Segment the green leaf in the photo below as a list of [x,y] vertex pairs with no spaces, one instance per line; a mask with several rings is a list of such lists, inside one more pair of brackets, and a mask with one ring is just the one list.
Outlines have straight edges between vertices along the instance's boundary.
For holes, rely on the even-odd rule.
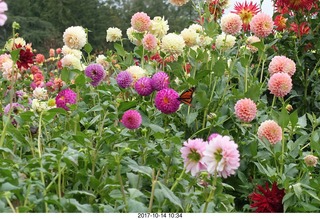
[[213,69],[215,76],[219,76],[219,77],[223,75],[225,71],[226,67],[226,60],[222,59],[219,59],[215,64],[213,67]]
[[300,198],[301,200],[302,191],[301,184],[299,183],[297,183],[292,186],[295,194],[299,200]]
[[0,191],[9,191],[18,189],[20,188],[16,186],[11,184],[11,183],[6,182],[4,183],[0,186]]
[[131,199],[135,199],[139,197],[144,197],[145,195],[139,190],[134,188],[130,188],[128,189],[130,196]]
[[64,82],[68,83],[66,82],[69,82],[70,78],[70,74],[71,74],[69,69],[65,67],[61,70],[61,78]]
[[92,209],[91,205],[87,204],[81,204],[75,199],[69,199],[70,204],[71,204],[77,208],[77,210],[81,212],[82,213],[88,213],[92,212],[93,209]]
[[119,105],[118,110],[120,112],[123,112],[138,105],[138,101],[128,101],[120,103],[120,107]]
[[165,133],[165,129],[164,129],[161,127],[155,124],[149,124],[149,126],[151,129],[153,131],[157,133],[157,132],[164,133]]
[[86,81],[85,75],[83,74],[79,74],[75,79],[75,83],[78,87],[79,86],[85,85]]
[[124,49],[120,44],[116,43],[115,42],[114,47],[116,50],[117,54],[123,57],[124,57],[126,53]]
[[160,186],[164,196],[169,199],[169,201],[179,207],[183,210],[182,205],[180,200],[172,191],[159,181],[158,182],[158,183]]
[[298,123],[301,128],[305,128],[307,126],[306,115],[304,115],[300,117],[299,116]]
[[304,188],[303,193],[307,194],[313,198],[314,199],[318,201],[320,201],[320,199],[317,194],[313,191],[307,190],[309,189],[305,189]]
[[91,45],[92,44],[86,43],[83,49],[84,49],[84,51],[88,54],[90,54],[92,52],[93,48]]
[[72,195],[77,194],[89,196],[93,198],[96,198],[96,196],[92,193],[88,191],[72,190],[73,191],[69,191],[65,193],[66,197],[71,196],[72,198]]
[[10,54],[11,54],[11,58],[14,63],[16,63],[18,61],[20,54],[20,50],[22,49],[14,49],[16,50],[12,50]]
[[189,128],[191,124],[191,123],[195,121],[198,115],[198,112],[192,112],[194,113],[189,113],[186,117],[186,122],[188,126]]
[[138,201],[133,199],[129,199],[128,202],[128,212],[130,213],[134,213],[147,212],[148,210],[148,209],[144,204],[144,203]]

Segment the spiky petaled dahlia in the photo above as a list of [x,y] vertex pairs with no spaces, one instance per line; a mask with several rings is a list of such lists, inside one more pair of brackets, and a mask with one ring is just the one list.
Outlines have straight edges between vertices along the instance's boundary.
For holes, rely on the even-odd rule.
[[156,16],[151,21],[151,26],[149,32],[157,37],[161,38],[165,35],[166,35],[169,29],[168,21],[163,18]]
[[274,20],[274,25],[276,26],[276,30],[279,31],[283,31],[286,27],[287,18],[285,18],[281,15],[277,15]]
[[271,61],[268,68],[270,75],[281,72],[283,73],[287,73],[290,77],[293,76],[296,70],[296,65],[293,60],[290,59],[285,56],[274,56]]
[[243,24],[242,25],[243,30],[246,31],[250,29],[250,22],[254,15],[255,15],[260,12],[260,10],[259,6],[255,3],[251,2],[249,4],[246,0],[244,3],[236,2],[234,7],[234,11],[230,12],[233,13],[238,14],[241,18]]
[[267,120],[263,122],[262,122],[259,127],[257,133],[259,138],[262,139],[263,137],[265,138],[273,145],[282,140],[282,129],[275,121],[271,120]]
[[20,44],[15,46],[17,47],[15,48],[20,48],[20,53],[19,58],[17,62],[17,65],[19,69],[23,68],[25,69],[29,69],[33,63],[34,61],[33,62],[34,55],[31,50],[32,50],[31,48],[26,46],[24,47],[23,48]]
[[310,32],[310,28],[307,22],[302,22],[301,24],[291,23],[290,28],[291,31],[295,32],[298,37],[300,37],[304,35],[306,35]]
[[131,19],[131,26],[137,31],[141,32],[148,31],[151,25],[151,20],[149,16],[146,13],[142,12],[138,12],[134,14]]
[[242,121],[247,122],[248,122],[252,121],[255,117],[257,112],[257,108],[255,103],[250,99],[249,98],[246,98],[238,100],[234,107],[236,116]]
[[188,2],[190,1],[188,0],[169,0],[169,4],[170,3],[173,5],[177,6],[181,6],[187,3]]
[[291,10],[297,11],[304,10],[310,11],[312,8],[318,6],[315,4],[317,4],[315,0],[276,0],[275,5],[278,10],[279,7],[280,11],[282,9],[288,8],[286,9]]
[[185,46],[185,42],[182,36],[178,35],[174,33],[169,33],[162,38],[161,45],[161,50],[165,53],[170,55],[174,55],[178,56],[181,55]]
[[272,17],[269,15],[264,13],[260,13],[258,14],[257,14],[251,19],[250,24],[250,28],[251,32],[255,34],[257,37],[264,38],[271,34],[273,29],[273,24]]
[[241,29],[242,25],[242,21],[240,16],[236,14],[230,13],[226,15],[224,15],[221,19],[221,28],[224,33],[232,35],[236,35]]
[[284,189],[279,189],[276,182],[274,182],[271,189],[270,190],[269,185],[267,181],[265,190],[261,185],[257,185],[257,189],[261,192],[260,193],[256,192],[254,192],[248,196],[252,203],[250,206],[257,213],[274,213],[279,212],[277,213],[283,212],[283,207],[282,200],[285,194],[285,193]]
[[80,50],[87,42],[87,34],[84,28],[80,26],[72,26],[68,28],[67,28],[63,34],[63,40],[65,44],[66,45],[72,49],[78,49]]
[[208,8],[210,13],[213,17],[214,20],[216,20],[220,18],[224,12],[224,9],[226,9],[229,3],[229,1],[227,0],[207,0]]

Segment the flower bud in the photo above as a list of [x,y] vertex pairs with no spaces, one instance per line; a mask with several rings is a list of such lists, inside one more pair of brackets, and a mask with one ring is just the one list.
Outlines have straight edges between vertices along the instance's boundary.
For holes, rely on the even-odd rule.
[[315,167],[318,161],[318,157],[312,155],[308,155],[304,157],[305,164],[308,166],[313,166]]

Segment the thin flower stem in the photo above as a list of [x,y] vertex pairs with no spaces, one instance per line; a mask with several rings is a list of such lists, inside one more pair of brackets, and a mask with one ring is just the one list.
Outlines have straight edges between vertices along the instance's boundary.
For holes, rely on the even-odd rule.
[[118,169],[117,174],[120,185],[122,196],[125,206],[125,211],[127,212],[128,205],[127,204],[126,196],[124,187],[121,175],[121,168],[120,159],[118,162]]
[[149,203],[148,212],[151,213],[152,211],[153,202],[154,198],[155,187],[156,187],[158,177],[160,173],[160,170],[158,170],[157,174],[155,177],[155,172],[153,168],[152,177],[152,185],[150,199]]
[[16,213],[16,211],[13,205],[7,195],[5,195],[6,200],[11,209],[13,213]]
[[217,169],[215,169],[213,182],[212,186],[212,190],[211,190],[209,195],[207,199],[206,200],[205,207],[204,205],[203,213],[206,213],[207,211],[208,204],[209,204],[212,199],[213,199],[216,188],[217,178],[218,178],[217,173]]

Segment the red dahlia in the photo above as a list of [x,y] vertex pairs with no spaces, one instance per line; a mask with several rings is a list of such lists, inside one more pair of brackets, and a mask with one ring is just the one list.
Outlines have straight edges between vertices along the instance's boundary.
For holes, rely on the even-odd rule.
[[17,65],[20,70],[21,70],[22,67],[26,69],[29,69],[30,67],[34,62],[33,60],[34,54],[32,53],[30,48],[22,47],[20,43],[19,45],[16,45],[17,50],[18,49],[20,48],[20,54],[18,62],[17,60]]

